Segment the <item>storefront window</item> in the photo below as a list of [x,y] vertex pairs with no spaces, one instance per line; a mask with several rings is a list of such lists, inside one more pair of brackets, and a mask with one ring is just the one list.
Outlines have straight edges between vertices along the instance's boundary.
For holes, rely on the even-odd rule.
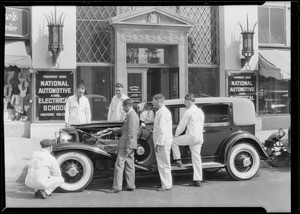
[[189,93],[194,93],[197,97],[201,97],[216,96],[216,86],[218,83],[216,80],[217,69],[215,68],[189,68],[188,79],[188,89]]
[[259,76],[259,112],[257,113],[264,114],[272,114],[289,113],[289,108],[290,102],[289,98],[288,89],[290,82],[291,81],[286,81],[278,80],[272,77],[267,77],[260,75]]
[[4,72],[4,120],[13,121],[25,121],[30,120],[31,114],[31,107],[32,105],[30,101],[31,97],[30,92],[31,79],[31,75],[28,69],[21,69],[15,66],[11,66],[9,67],[5,67]]
[[260,7],[258,7],[258,27],[259,43],[270,44],[281,44],[285,45],[286,43],[286,17],[287,19],[286,14],[285,8]]
[[165,62],[165,57],[168,52],[168,49],[164,48],[150,47],[132,47],[131,45],[127,45],[127,53],[126,62],[132,64],[164,64],[168,62]]
[[111,74],[111,67],[77,67],[77,85],[81,83],[85,85],[86,89],[86,93],[85,96],[89,99],[90,103],[92,120],[93,121],[107,120],[108,109],[111,97],[110,90],[112,86],[111,79],[112,79]]

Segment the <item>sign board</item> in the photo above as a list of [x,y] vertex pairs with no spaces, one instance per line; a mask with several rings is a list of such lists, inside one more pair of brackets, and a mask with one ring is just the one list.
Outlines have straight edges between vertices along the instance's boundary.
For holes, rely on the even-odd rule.
[[247,72],[242,72],[236,73],[232,72],[228,72],[228,97],[240,97],[250,99],[254,104],[256,107],[256,77],[255,73]]
[[41,121],[50,120],[64,120],[65,110],[65,104],[69,96],[73,95],[74,88],[73,83],[74,79],[72,71],[38,71],[36,74],[36,94],[37,98],[36,100],[37,120]]
[[7,7],[6,6],[5,17],[5,36],[18,37],[28,37],[29,29],[28,31],[29,14],[28,10],[15,8]]
[[128,97],[132,99],[134,103],[141,103],[142,101],[142,97],[141,90],[139,86],[132,86],[128,87]]

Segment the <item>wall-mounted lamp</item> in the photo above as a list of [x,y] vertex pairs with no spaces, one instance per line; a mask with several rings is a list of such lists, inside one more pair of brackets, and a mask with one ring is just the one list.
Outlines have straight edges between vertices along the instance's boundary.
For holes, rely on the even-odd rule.
[[252,31],[249,31],[248,22],[248,13],[247,16],[247,31],[244,31],[241,25],[242,24],[239,24],[241,28],[241,32],[243,41],[243,45],[242,54],[244,57],[245,58],[241,58],[241,67],[243,68],[247,61],[247,65],[246,69],[249,70],[250,70],[249,62],[251,58],[254,54],[253,43],[254,29],[257,23],[257,21],[255,24]]
[[49,14],[48,16],[44,14],[46,18],[48,23],[49,33],[49,37],[48,50],[51,52],[53,60],[53,67],[58,69],[59,65],[57,62],[59,55],[64,48],[63,43],[63,27],[64,21],[67,15],[66,14],[63,18],[64,11],[58,18],[57,20],[56,15],[56,5],[55,7],[54,16],[52,12],[51,13],[51,17]]

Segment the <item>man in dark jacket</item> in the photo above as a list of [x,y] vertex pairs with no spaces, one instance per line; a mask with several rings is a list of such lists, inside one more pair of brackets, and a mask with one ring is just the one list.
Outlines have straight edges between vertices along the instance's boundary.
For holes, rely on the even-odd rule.
[[122,190],[123,176],[123,172],[125,169],[125,174],[127,186],[126,189],[128,191],[133,191],[135,188],[135,177],[134,156],[134,152],[137,147],[137,134],[139,126],[139,118],[137,114],[133,108],[133,102],[130,98],[123,101],[123,110],[127,113],[124,121],[121,128],[110,128],[115,132],[121,132],[122,135],[118,144],[118,151],[117,158],[115,164],[114,174],[114,178],[112,190],[111,190],[106,193],[117,193]]

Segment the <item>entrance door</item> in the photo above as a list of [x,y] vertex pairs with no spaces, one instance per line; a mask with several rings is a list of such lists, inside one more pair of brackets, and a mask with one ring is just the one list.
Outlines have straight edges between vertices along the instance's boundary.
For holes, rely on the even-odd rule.
[[175,99],[179,98],[179,69],[177,68],[149,68],[147,71],[147,101],[151,101],[153,96],[156,94],[160,93],[164,95],[166,99]]

